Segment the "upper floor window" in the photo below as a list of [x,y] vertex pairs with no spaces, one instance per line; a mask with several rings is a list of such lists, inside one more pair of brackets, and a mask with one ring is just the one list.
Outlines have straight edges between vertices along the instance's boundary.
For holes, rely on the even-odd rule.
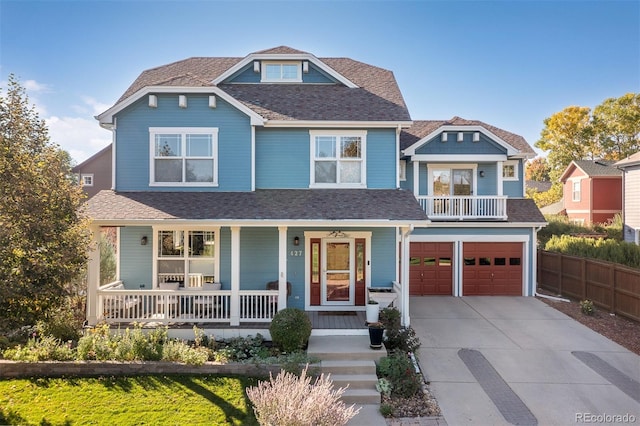
[[502,174],[503,180],[518,180],[518,162],[516,161],[506,161],[503,165],[502,170]]
[[572,201],[573,201],[577,202],[581,200],[581,182],[580,180],[576,180],[572,182]]
[[262,67],[262,82],[302,82],[302,69],[301,62],[263,62]]
[[81,174],[81,182],[82,186],[93,186],[94,182],[94,175],[92,174]]
[[366,163],[365,159],[366,149],[366,131],[341,131],[337,132],[317,131],[311,131],[311,186],[318,187],[366,187]]
[[213,186],[217,184],[217,128],[150,128],[151,155],[150,170],[150,184],[168,186]]

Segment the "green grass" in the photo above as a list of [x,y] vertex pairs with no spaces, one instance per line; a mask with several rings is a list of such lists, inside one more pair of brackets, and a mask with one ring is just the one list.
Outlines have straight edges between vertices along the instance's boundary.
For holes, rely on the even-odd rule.
[[43,378],[0,380],[0,424],[19,425],[172,425],[257,425],[251,405],[244,391],[246,387],[255,385],[258,380],[244,377],[161,375],[149,376],[85,378]]

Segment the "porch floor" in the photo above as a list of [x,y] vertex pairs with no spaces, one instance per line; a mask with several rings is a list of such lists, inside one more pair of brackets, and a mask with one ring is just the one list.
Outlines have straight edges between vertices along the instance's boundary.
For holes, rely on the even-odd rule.
[[[313,330],[366,330],[366,313],[363,311],[307,311],[306,313],[311,321]],[[178,321],[167,324],[155,322],[142,322],[144,327],[153,327],[157,326],[168,325],[170,329],[191,329],[195,326],[206,329],[212,328],[224,330],[239,329],[269,329],[270,322],[244,322],[237,326],[232,326],[227,323],[200,323],[182,322]],[[132,322],[110,323],[112,328],[121,328],[133,326]]]

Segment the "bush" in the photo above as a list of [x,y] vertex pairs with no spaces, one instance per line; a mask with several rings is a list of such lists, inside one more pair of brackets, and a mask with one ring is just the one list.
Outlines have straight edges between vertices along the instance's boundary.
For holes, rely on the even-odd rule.
[[381,310],[380,315],[380,320],[386,330],[384,343],[388,352],[400,352],[404,353],[415,352],[420,346],[419,338],[416,335],[414,329],[410,327],[406,328],[401,327],[401,314],[397,308],[388,307]]
[[156,360],[162,359],[163,346],[167,339],[167,328],[157,328],[144,334],[141,325],[135,323],[133,331],[127,328],[124,333],[112,334],[108,323],[88,331],[78,342],[77,357],[82,360],[100,360],[133,361]]
[[574,237],[567,235],[551,237],[545,246],[545,250],[571,255],[596,259],[612,262],[628,266],[634,268],[640,268],[640,246],[631,243],[609,239],[599,239]]
[[377,372],[380,377],[388,380],[391,385],[391,395],[403,397],[410,397],[416,394],[421,388],[421,378],[416,372],[413,363],[406,354],[400,353],[393,353],[389,356],[381,358],[377,366]]
[[193,347],[182,341],[176,340],[169,340],[163,345],[162,356],[162,361],[179,362],[191,365],[203,365],[209,358],[209,350],[205,347],[200,346],[198,347]]
[[281,371],[275,378],[270,373],[270,380],[259,382],[258,386],[247,388],[247,395],[253,405],[257,420],[262,425],[277,425],[282,426],[305,425],[325,425],[330,426],[344,425],[360,411],[352,405],[348,407],[340,399],[346,388],[333,389],[333,385],[329,378],[322,375],[311,384],[311,377],[307,376],[307,367],[299,377],[291,373]]
[[594,314],[595,310],[593,302],[590,300],[584,300],[579,302],[580,307],[583,314],[588,315],[590,316]]
[[273,343],[285,352],[292,352],[303,349],[307,344],[311,333],[312,327],[311,322],[304,311],[294,308],[287,308],[280,311],[275,314],[270,326],[270,332]]
[[34,362],[51,360],[56,361],[68,361],[74,359],[74,353],[70,343],[63,343],[62,341],[51,336],[45,336],[41,338],[30,338],[25,346],[20,345],[14,348],[8,349],[4,351],[3,355],[5,359],[16,361]]

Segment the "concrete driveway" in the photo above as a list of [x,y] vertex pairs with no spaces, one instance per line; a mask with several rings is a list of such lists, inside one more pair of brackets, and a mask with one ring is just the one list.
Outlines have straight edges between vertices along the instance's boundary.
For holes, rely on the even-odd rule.
[[520,424],[565,425],[586,423],[609,424],[640,424],[640,357],[532,297],[410,297],[411,324],[423,344],[418,353],[420,365],[431,384],[431,388],[449,425],[472,424]]

